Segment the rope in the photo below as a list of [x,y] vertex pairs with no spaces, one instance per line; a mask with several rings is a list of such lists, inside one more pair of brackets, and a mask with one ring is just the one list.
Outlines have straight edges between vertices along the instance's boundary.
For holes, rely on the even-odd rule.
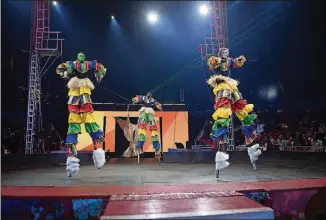
[[204,80],[205,85],[208,93],[213,104],[214,102],[212,95],[210,91],[207,82],[206,84],[207,80],[207,77],[206,79],[204,69],[203,58],[201,64],[202,73]]
[[172,79],[169,80],[165,82],[160,86],[153,90],[152,93],[156,92],[163,88],[172,83],[181,77],[185,75],[193,70],[197,68],[202,64],[198,63],[197,64],[187,70],[184,71],[179,74]]
[[116,96],[120,97],[121,99],[125,99],[123,100],[130,102],[131,103],[133,102],[128,99],[122,96],[115,92],[104,87],[103,87],[97,83],[96,85],[100,88],[101,88],[106,91],[110,93],[115,95]]
[[45,69],[42,73],[42,71],[44,68],[46,64],[46,62],[44,65],[41,71],[40,72],[40,78],[43,77],[43,76],[49,69],[54,63],[58,58],[60,56],[57,56],[51,63],[48,67],[49,68]]
[[[295,3],[296,1],[293,2],[285,6],[273,15],[268,17],[266,18],[268,19],[263,20],[257,24],[253,26],[254,27],[248,29],[242,34],[236,37],[235,40],[231,41],[234,42],[236,44],[238,44],[254,35],[255,33],[256,35],[259,31],[253,32],[253,30],[257,28],[262,24],[268,21],[276,15],[283,11],[285,9],[289,7]],[[260,31],[269,27],[273,24],[274,24],[278,21],[283,20],[281,19],[280,19],[273,22],[269,25],[265,26]],[[245,38],[241,38],[241,36],[246,35],[248,33],[250,34]],[[290,14],[287,14],[287,15],[282,18],[284,18]]]
[[[166,81],[173,79],[176,75],[181,74],[179,73],[185,70],[183,69],[187,69],[186,68],[199,60],[199,57],[195,59],[185,66],[175,73],[169,77]],[[163,84],[164,83],[160,84],[155,88],[155,89]]]
[[161,84],[156,87],[156,88],[152,90],[152,93],[157,91],[161,89],[170,84],[182,76],[194,69],[198,67],[199,65],[198,60],[196,64],[192,64],[194,65],[188,67],[188,69],[184,70],[181,71],[176,73],[177,74],[174,74]]
[[201,57],[199,57],[192,61],[181,69],[172,75],[166,80],[161,84],[160,84],[150,91],[153,93],[156,92],[161,89],[165,87],[165,86],[170,84],[179,78],[190,72],[192,70],[196,68],[201,64],[199,62],[200,58]]
[[255,17],[247,23],[242,27],[233,33],[232,36],[239,32],[241,30],[245,28],[251,23],[257,19],[262,15],[266,13],[268,11],[280,3],[282,2],[280,1],[277,2],[277,3],[267,9],[263,12],[257,16]]

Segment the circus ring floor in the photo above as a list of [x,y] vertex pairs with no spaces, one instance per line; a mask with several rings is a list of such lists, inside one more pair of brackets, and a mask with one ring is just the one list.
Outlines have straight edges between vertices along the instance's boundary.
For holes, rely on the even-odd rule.
[[[83,165],[80,172],[72,178],[66,178],[64,167],[51,167],[28,170],[19,170],[2,173],[2,210],[8,210],[2,214],[15,219],[26,219],[22,216],[35,216],[35,209],[45,216],[55,214],[57,219],[99,219],[158,219],[192,218],[217,219],[276,219],[284,219],[290,216],[303,219],[315,219],[310,216],[322,215],[317,204],[325,204],[326,170],[324,166],[319,164],[307,165],[298,164],[294,161],[286,160],[283,164],[267,163],[262,160],[257,164],[258,170],[253,171],[250,163],[241,161],[230,161],[232,165],[220,172],[220,178],[216,180],[214,165],[209,163],[185,164],[171,163],[158,165],[156,160],[148,159],[143,159],[141,165],[137,165],[135,160],[111,159],[102,169],[98,170],[92,165]],[[10,213],[11,207],[16,207]]]

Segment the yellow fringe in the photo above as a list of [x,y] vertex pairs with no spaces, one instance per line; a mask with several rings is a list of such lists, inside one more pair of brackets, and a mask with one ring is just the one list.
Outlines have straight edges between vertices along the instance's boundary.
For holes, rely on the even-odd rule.
[[146,136],[146,130],[142,129],[139,128],[138,131],[138,135],[144,134],[142,135]]
[[248,115],[248,113],[244,110],[239,110],[241,111],[236,111],[235,113],[240,121],[243,121]]
[[82,119],[80,114],[73,112],[72,111],[69,115],[68,120],[69,125],[71,123],[79,124],[83,123]]
[[83,94],[87,94],[91,95],[91,89],[87,86],[82,86],[79,88],[71,88],[69,91],[68,96],[79,96]]
[[248,113],[252,112],[254,107],[254,105],[252,104],[247,104],[244,109],[244,111],[246,111]]
[[238,91],[238,88],[236,86],[232,86],[225,82],[223,82],[219,83],[213,90],[213,93],[216,95],[218,91],[223,90],[229,90],[233,93],[234,91]]
[[81,115],[82,121],[83,119],[83,123],[92,123],[96,122],[95,118],[93,113],[89,112],[87,113],[80,113]]
[[213,119],[216,120],[219,118],[229,118],[232,114],[231,108],[218,108],[214,113],[212,116]]
[[89,112],[91,113],[77,113],[71,112],[69,115],[68,119],[68,123],[74,123],[78,124],[87,123],[92,123],[96,122],[95,118],[93,113]]
[[158,131],[157,130],[153,130],[151,133],[152,138],[153,137],[158,136]]

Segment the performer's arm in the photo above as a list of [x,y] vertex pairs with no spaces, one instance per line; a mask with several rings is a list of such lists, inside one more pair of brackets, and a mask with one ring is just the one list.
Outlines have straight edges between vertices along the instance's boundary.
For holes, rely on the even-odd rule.
[[56,69],[56,73],[62,77],[62,78],[66,79],[71,77],[73,73],[74,67],[74,65],[72,61],[68,61],[66,62],[61,64],[60,63]]
[[163,110],[162,107],[161,103],[160,103],[154,99],[154,105],[158,110],[162,111]]
[[145,96],[139,95],[135,96],[137,97],[132,98],[133,103],[140,103],[144,101],[145,100]]
[[102,82],[101,81],[104,77],[106,73],[107,69],[100,63],[99,63],[95,60],[91,61],[88,62],[90,62],[91,70],[93,70],[98,83]]
[[246,62],[246,58],[242,55],[236,58],[232,59],[233,63],[233,68],[238,68],[242,67],[245,62]]
[[208,59],[207,64],[208,65],[210,70],[212,70],[216,69],[220,66],[221,62],[221,58],[219,57],[212,56]]

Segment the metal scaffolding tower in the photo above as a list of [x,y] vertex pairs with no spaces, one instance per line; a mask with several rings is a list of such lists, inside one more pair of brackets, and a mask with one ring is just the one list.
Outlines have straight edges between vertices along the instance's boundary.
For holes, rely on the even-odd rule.
[[[44,143],[40,133],[43,129],[42,121],[41,100],[41,79],[42,77],[62,53],[62,43],[63,39],[59,38],[60,32],[50,32],[50,1],[44,0],[32,0],[32,9],[31,14],[32,20],[30,40],[30,55],[29,78],[28,103],[27,106],[27,122],[26,131],[25,150],[25,154],[33,154],[44,153]],[[50,59],[53,61],[49,63]]]
[[[227,1],[211,1],[210,4],[211,11],[210,12],[210,37],[205,38],[205,44],[199,44],[198,48],[198,52],[202,55],[202,62],[211,56],[217,56],[219,48],[223,48],[224,47],[228,48],[228,39],[227,16],[227,6],[226,8]],[[235,151],[234,140],[234,121],[232,115],[231,119],[231,123],[229,129],[229,143],[227,149],[229,151]],[[229,69],[228,75],[231,76],[231,72]]]

